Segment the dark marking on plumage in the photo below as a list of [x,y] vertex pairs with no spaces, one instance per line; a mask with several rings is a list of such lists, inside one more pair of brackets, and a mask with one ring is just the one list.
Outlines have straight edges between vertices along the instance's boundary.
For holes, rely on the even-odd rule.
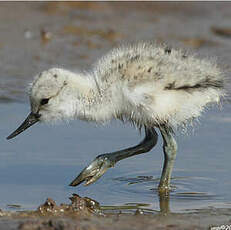
[[192,86],[188,85],[184,85],[179,87],[172,88],[172,89],[177,90],[185,90],[185,91],[193,89],[204,88],[208,88],[206,87],[205,87],[199,83],[197,84],[196,84]]
[[152,68],[151,66],[147,71],[149,74],[151,72]]
[[123,64],[119,64],[118,67],[120,70],[123,66]]
[[130,60],[131,62],[139,59],[140,55],[136,55],[133,57],[132,56]]
[[168,84],[164,89],[169,90],[171,90],[176,89],[175,85],[175,81],[173,82]]
[[171,54],[171,48],[170,47],[166,47],[164,51],[166,55],[167,54]]
[[160,73],[159,72],[155,72],[155,76],[160,76]]
[[56,78],[59,76],[56,74],[54,74],[53,77]]
[[192,85],[183,85],[179,87],[176,87],[175,82],[175,81],[167,85],[164,89],[169,90],[179,90],[190,91],[195,89],[199,89],[214,88],[224,88],[224,82],[221,80],[212,80],[208,77],[203,81],[196,83],[198,84]]

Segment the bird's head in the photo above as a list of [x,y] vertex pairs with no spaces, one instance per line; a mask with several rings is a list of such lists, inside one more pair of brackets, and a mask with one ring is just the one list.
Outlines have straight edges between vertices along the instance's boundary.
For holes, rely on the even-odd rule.
[[70,115],[73,113],[71,104],[73,100],[72,99],[73,95],[70,91],[71,89],[66,90],[68,76],[69,72],[61,69],[56,68],[52,68],[52,69],[42,72],[36,76],[29,89],[29,93],[31,108],[31,112],[22,124],[12,134],[7,137],[7,139],[11,139],[28,128],[34,124],[39,121],[43,122],[60,120],[64,119],[68,114]]

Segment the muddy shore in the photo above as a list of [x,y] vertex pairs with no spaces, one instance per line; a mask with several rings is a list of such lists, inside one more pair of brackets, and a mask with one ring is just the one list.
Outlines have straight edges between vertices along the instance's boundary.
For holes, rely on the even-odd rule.
[[83,230],[90,229],[94,230],[105,229],[119,230],[134,229],[134,230],[141,229],[162,229],[183,230],[188,229],[192,230],[207,229],[211,229],[212,227],[227,226],[231,226],[231,221],[230,217],[231,209],[219,209],[211,208],[192,211],[192,210],[188,213],[172,213],[165,207],[162,206],[162,210],[154,214],[147,214],[143,209],[138,209],[133,213],[127,213],[120,210],[120,211],[116,213],[111,210],[105,212],[105,207],[101,207],[99,203],[89,198],[83,198],[75,194],[72,195],[70,204],[63,204],[57,205],[53,199],[49,198],[34,211],[8,212],[0,211],[0,230],[14,230],[18,229],[23,230]]

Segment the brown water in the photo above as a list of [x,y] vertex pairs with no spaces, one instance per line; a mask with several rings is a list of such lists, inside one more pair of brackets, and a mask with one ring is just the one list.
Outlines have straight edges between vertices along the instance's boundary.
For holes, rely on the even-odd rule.
[[[18,126],[29,112],[29,107],[25,92],[25,86],[38,71],[54,66],[63,66],[70,69],[84,68],[107,50],[121,41],[148,40],[166,41],[170,44],[194,50],[201,56],[216,56],[219,63],[230,77],[231,45],[231,37],[214,34],[211,29],[212,26],[231,28],[231,5],[227,3],[217,4],[200,3],[168,4],[100,3],[89,4],[47,3],[0,3],[0,96],[1,115],[0,126],[1,132],[0,147],[0,209],[31,209],[36,207],[44,201],[47,197],[51,197],[58,202],[67,202],[69,196],[73,193],[77,193],[82,196],[88,196],[98,201],[102,205],[134,207],[140,206],[154,212],[159,210],[159,198],[156,190],[163,162],[162,143],[160,137],[157,147],[149,153],[124,160],[110,170],[96,183],[87,187],[81,185],[75,188],[67,186],[81,170],[99,154],[127,147],[138,143],[142,138],[134,128],[115,121],[104,127],[97,126],[79,121],[74,121],[69,124],[61,124],[57,126],[36,125],[16,138],[6,142],[5,137]],[[211,207],[223,207],[227,208],[231,206],[230,194],[231,186],[230,152],[231,104],[225,103],[222,109],[214,108],[205,113],[196,127],[188,135],[178,134],[177,138],[179,149],[172,179],[173,190],[170,195],[170,209],[174,212],[187,212],[191,210]],[[7,206],[12,204],[21,206]]]

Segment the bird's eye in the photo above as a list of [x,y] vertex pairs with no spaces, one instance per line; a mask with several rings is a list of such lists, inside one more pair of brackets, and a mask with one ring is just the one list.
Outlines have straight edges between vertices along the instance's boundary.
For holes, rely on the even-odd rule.
[[50,98],[44,98],[46,99],[41,99],[40,104],[40,105],[44,105],[48,103],[49,99]]

